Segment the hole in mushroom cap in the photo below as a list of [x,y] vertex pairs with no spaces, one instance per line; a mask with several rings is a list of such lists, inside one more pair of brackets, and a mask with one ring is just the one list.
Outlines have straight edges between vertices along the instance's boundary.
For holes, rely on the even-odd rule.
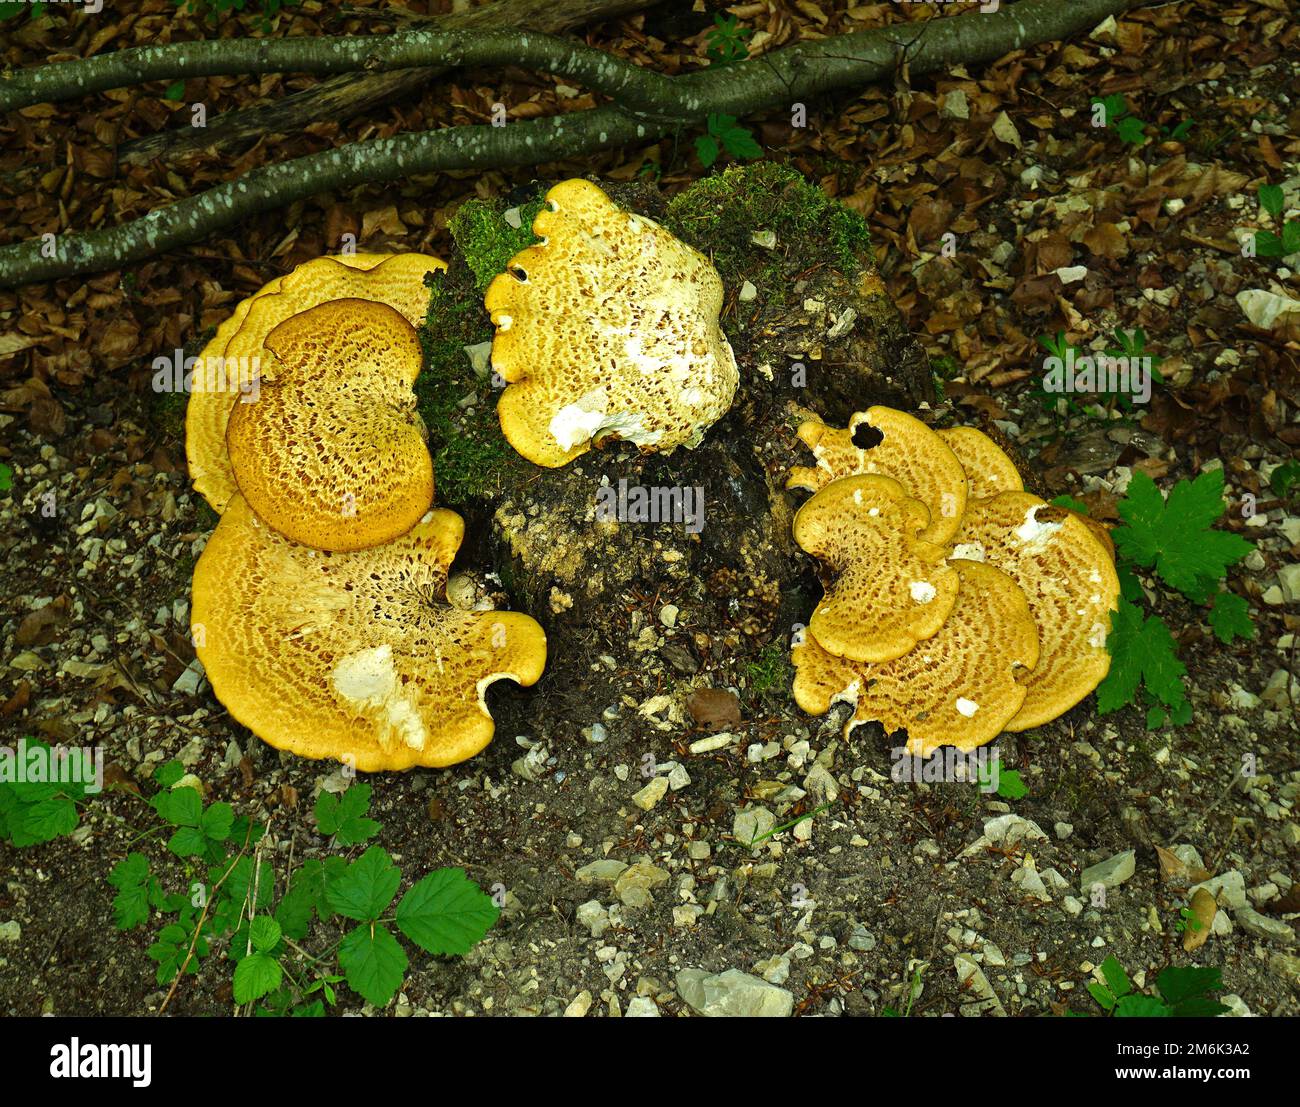
[[527,283],[528,277],[526,270],[522,266],[512,265],[507,269],[513,277],[521,283]]
[[867,423],[863,422],[854,427],[851,436],[851,440],[854,446],[860,449],[871,449],[879,445],[884,439],[884,433]]

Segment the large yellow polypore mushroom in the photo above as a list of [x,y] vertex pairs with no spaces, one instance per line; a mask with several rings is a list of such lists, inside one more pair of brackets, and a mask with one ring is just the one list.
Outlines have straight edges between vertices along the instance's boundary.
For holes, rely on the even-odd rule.
[[226,432],[232,410],[242,398],[255,403],[253,388],[258,376],[264,341],[272,329],[294,315],[334,299],[353,297],[387,303],[414,326],[424,321],[430,294],[423,281],[426,273],[447,268],[437,257],[413,254],[350,254],[312,259],[273,281],[237,305],[201,353],[192,380],[186,416],[186,450],[193,486],[219,514],[237,488],[227,453]]
[[503,434],[516,451],[539,466],[561,467],[603,437],[616,436],[662,453],[699,444],[705,430],[728,411],[740,379],[735,359],[718,321],[723,295],[721,280],[707,259],[647,218],[620,210],[595,184],[572,179],[550,189],[532,230],[544,241],[517,254],[488,288],[484,303],[496,328],[492,349],[492,367],[508,384],[497,405]]
[[291,317],[266,335],[256,403],[235,403],[227,431],[228,452],[238,487],[253,511],[280,533],[306,545],[328,550],[357,550],[387,542],[408,531],[426,512],[433,498],[433,469],[412,387],[421,369],[421,350],[415,330],[395,309],[374,301],[339,298]]
[[911,497],[921,501],[929,510],[929,521],[921,536],[926,542],[946,543],[957,529],[967,498],[967,477],[960,460],[939,435],[913,416],[889,407],[875,406],[851,416],[846,429],[832,428],[818,419],[806,420],[798,429],[799,438],[812,450],[817,462],[815,467],[793,467],[786,487],[817,491],[838,478],[861,474],[877,474],[897,480]]
[[1041,658],[1028,682],[1025,702],[1006,727],[1017,732],[1051,721],[1075,705],[1099,684],[1109,670],[1110,656],[1106,648],[1111,612],[1118,605],[1119,583],[1113,562],[1104,546],[1081,517],[1024,492],[1004,492],[992,498],[970,502],[954,542],[954,559],[968,558],[997,567],[1013,578],[1024,592],[1040,632]]
[[946,548],[917,538],[931,520],[924,504],[906,495],[901,483],[887,476],[866,475],[843,478],[827,485],[800,508],[792,524],[795,541],[834,575],[809,622],[809,632],[826,651],[854,661],[884,662],[898,657],[938,632],[952,609],[959,585],[958,572],[945,561]]
[[994,739],[1020,709],[1027,695],[1023,675],[1039,661],[1038,635],[1024,593],[1008,575],[978,562],[954,561],[961,582],[954,607],[939,632],[899,658],[882,664],[862,664],[832,655],[819,645],[814,634],[807,634],[791,651],[796,673],[793,689],[797,704],[812,715],[825,714],[836,701],[854,704],[854,712],[844,725],[845,738],[858,723],[875,720],[883,724],[887,733],[906,729],[908,753],[925,758],[944,745],[968,752]]
[[968,484],[968,498],[986,498],[1005,491],[1022,491],[1024,486],[1021,476],[1013,461],[988,435],[973,427],[957,427],[936,431],[942,441],[953,451],[965,472]]
[[481,751],[493,737],[494,725],[485,703],[486,686],[503,678],[530,686],[541,676],[547,654],[544,630],[528,616],[514,612],[461,610],[445,602],[446,575],[463,537],[463,520],[451,510],[434,509],[410,532],[388,545],[353,553],[322,553],[287,540],[258,519],[239,495],[234,496],[198,562],[193,579],[192,629],[198,654],[214,692],[233,717],[271,745],[305,757],[340,759],[365,772],[458,763]]

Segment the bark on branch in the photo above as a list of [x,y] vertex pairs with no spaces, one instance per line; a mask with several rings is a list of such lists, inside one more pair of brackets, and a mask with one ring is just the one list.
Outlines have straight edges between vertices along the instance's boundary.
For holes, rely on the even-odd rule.
[[[981,64],[1028,45],[1069,37],[1116,13],[1140,6],[1145,0],[1026,0],[991,14],[973,13],[902,27],[893,26],[794,45],[750,61],[671,78],[607,57],[595,75],[608,90],[621,81],[615,105],[574,114],[511,124],[507,127],[467,126],[373,140],[268,166],[115,228],[55,238],[52,249],[38,240],[0,249],[0,287],[103,270],[185,246],[252,215],[319,193],[439,171],[496,168],[567,159],[634,142],[647,142],[716,113],[741,115],[791,104],[842,88],[859,87],[888,75],[904,58],[912,73],[923,74],[958,64]],[[534,35],[493,35],[480,39],[491,44],[475,54],[477,64],[516,64],[526,48],[532,64],[551,72],[572,73],[568,66],[596,68],[587,48]]]
[[[318,120],[346,121],[391,100],[418,93],[446,73],[445,68],[420,68],[344,75],[262,105],[230,111],[209,120],[206,128],[171,128],[128,141],[118,148],[118,163],[140,165],[162,156],[177,158],[202,151],[231,156],[268,134],[291,134]],[[553,34],[655,6],[660,0],[503,0],[428,20],[437,29],[490,29],[504,26]]]

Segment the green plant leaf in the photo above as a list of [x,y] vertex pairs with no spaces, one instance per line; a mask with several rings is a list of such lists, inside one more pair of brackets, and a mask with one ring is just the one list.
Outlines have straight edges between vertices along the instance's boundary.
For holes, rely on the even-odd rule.
[[1166,1017],[1170,1014],[1170,1010],[1159,998],[1137,994],[1122,997],[1116,1005],[1115,1017]]
[[1132,990],[1132,985],[1122,965],[1115,956],[1111,955],[1104,960],[1100,967],[1103,976],[1110,990],[1116,997],[1121,998],[1129,994]]
[[1105,714],[1135,702],[1138,689],[1142,685],[1167,708],[1173,708],[1187,701],[1182,680],[1187,670],[1177,658],[1176,647],[1167,626],[1158,616],[1145,617],[1136,605],[1121,598],[1117,610],[1111,613],[1111,632],[1107,639],[1107,647],[1113,659],[1107,676],[1097,688],[1098,713]]
[[1269,480],[1269,487],[1277,497],[1282,498],[1286,497],[1293,486],[1300,482],[1300,462],[1295,459],[1289,459],[1272,470]]
[[412,886],[399,903],[395,917],[398,928],[418,946],[430,953],[464,955],[478,942],[497,920],[500,912],[494,901],[459,868],[442,868],[430,874]]
[[184,767],[180,761],[171,760],[158,768],[154,774],[155,781],[161,788],[169,790],[185,775]]
[[1123,142],[1134,145],[1143,145],[1147,141],[1145,133],[1145,123],[1140,119],[1134,116],[1128,116],[1114,122],[1114,128]]
[[380,831],[380,824],[375,820],[364,817],[370,806],[372,790],[371,784],[358,783],[352,785],[341,797],[325,792],[320,793],[315,806],[315,813],[321,833],[333,836],[339,845],[355,845],[374,837]]
[[1294,220],[1286,223],[1283,228],[1281,249],[1283,256],[1289,256],[1300,251],[1300,220]]
[[164,92],[163,99],[174,102],[182,100],[185,92],[185,79],[180,79],[169,85]]
[[1126,525],[1111,532],[1118,552],[1139,566],[1153,567],[1166,584],[1201,603],[1208,590],[1207,582],[1223,580],[1228,566],[1250,553],[1255,546],[1234,533],[1209,528],[1224,514],[1222,469],[1207,471],[1192,481],[1180,480],[1165,501],[1152,479],[1140,470],[1135,472],[1118,510]]
[[1260,186],[1258,193],[1259,204],[1266,212],[1275,218],[1280,218],[1283,210],[1284,196],[1282,188],[1276,185],[1267,184]]
[[1224,989],[1219,968],[1189,966],[1185,967],[1169,966],[1156,977],[1156,986],[1165,1002],[1173,1007],[1194,996],[1206,996],[1208,993]]
[[1218,639],[1226,645],[1230,644],[1237,638],[1252,640],[1255,635],[1255,628],[1250,618],[1248,602],[1242,597],[1232,592],[1224,590],[1216,594],[1208,616],[1208,621]]
[[207,840],[199,828],[183,826],[177,829],[168,840],[167,847],[170,851],[180,857],[198,856],[203,855],[207,847]]
[[203,813],[201,819],[201,829],[206,837],[214,841],[224,841],[229,838],[232,829],[234,818],[233,808],[229,803],[219,802],[210,805]]
[[13,846],[20,847],[46,843],[69,833],[77,827],[79,821],[75,804],[66,795],[56,795],[25,804],[20,802],[8,815],[8,828]]
[[762,148],[749,130],[743,127],[733,126],[724,132],[721,136],[724,148],[734,157],[746,160],[760,159],[763,155]]
[[0,493],[11,491],[12,485],[12,469],[6,464],[0,463]]
[[272,916],[260,915],[253,919],[250,928],[250,937],[254,950],[260,953],[271,953],[280,941],[282,936],[281,928],[279,924]]
[[1282,240],[1276,235],[1268,231],[1261,230],[1254,232],[1253,239],[1255,257],[1283,257],[1284,249]]
[[1101,1007],[1108,1012],[1114,1008],[1116,1000],[1113,994],[1104,986],[1094,981],[1089,981],[1087,985],[1089,992]]
[[257,952],[243,958],[236,966],[233,979],[233,994],[237,1004],[250,1003],[276,990],[280,985],[283,976],[282,969],[277,960],[263,953]]
[[695,147],[698,159],[705,168],[711,167],[716,161],[721,151],[718,142],[710,135],[700,135],[695,140]]
[[400,871],[394,866],[388,853],[382,847],[372,846],[342,874],[326,881],[325,892],[326,900],[337,913],[347,918],[362,921],[377,919],[393,899],[400,881]]
[[119,890],[113,901],[115,925],[119,930],[131,929],[147,921],[152,900],[151,893],[157,881],[152,881],[148,859],[141,853],[133,852],[112,867],[107,878],[109,884]]
[[999,773],[998,795],[1003,799],[1012,801],[1020,799],[1029,794],[1029,790],[1018,771],[1002,768]]
[[1079,513],[1085,515],[1089,514],[1087,505],[1081,501],[1068,495],[1062,495],[1055,498],[1051,501],[1052,505],[1062,507]]
[[366,922],[356,927],[343,939],[338,952],[338,960],[350,987],[368,1001],[378,1007],[383,1007],[392,999],[403,981],[408,964],[407,954],[384,924]]
[[189,787],[178,787],[161,794],[155,798],[158,802],[157,809],[160,815],[168,822],[175,826],[199,828],[202,816],[202,799],[197,790]]

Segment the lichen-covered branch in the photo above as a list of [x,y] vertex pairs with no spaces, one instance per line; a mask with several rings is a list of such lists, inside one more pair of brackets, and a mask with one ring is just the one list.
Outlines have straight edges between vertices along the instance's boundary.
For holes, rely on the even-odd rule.
[[[789,47],[746,63],[669,78],[611,59],[602,65],[563,42],[573,64],[589,68],[607,89],[622,81],[616,106],[500,127],[466,126],[370,141],[265,167],[116,228],[0,248],[0,288],[101,270],[142,259],[192,243],[249,216],[315,194],[438,171],[497,168],[566,159],[633,142],[650,142],[679,127],[702,121],[711,113],[745,114],[790,104],[841,88],[860,87],[889,74],[904,54],[912,73],[923,74],[961,63],[978,65],[1030,44],[1068,37],[1117,12],[1141,5],[1141,0],[1028,0],[992,14],[975,13],[929,21],[919,27],[887,27]],[[517,35],[490,38],[494,48],[526,38],[541,57],[557,40]]]

